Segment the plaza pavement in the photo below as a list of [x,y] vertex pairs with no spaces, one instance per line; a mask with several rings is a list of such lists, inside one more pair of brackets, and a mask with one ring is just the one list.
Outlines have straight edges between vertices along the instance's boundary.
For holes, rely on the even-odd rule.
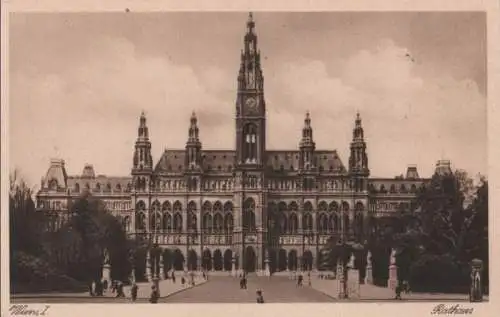
[[[266,303],[301,303],[338,302],[338,282],[333,280],[320,279],[317,273],[311,273],[310,286],[308,276],[304,274],[303,287],[297,287],[294,272],[281,272],[270,277],[259,277],[254,274],[249,275],[247,289],[239,289],[239,278],[231,277],[229,272],[209,272],[207,282],[200,276],[195,277],[195,286],[181,285],[180,281],[181,273],[176,274],[176,284],[170,279],[159,282],[160,290],[160,303],[256,303],[256,290],[262,290]],[[365,284],[359,286],[359,296],[354,295],[345,301],[350,302],[369,301],[390,301],[399,302],[418,301],[422,302],[439,301],[468,302],[468,294],[411,293],[402,295],[402,300],[395,300],[393,291],[388,288]],[[88,292],[74,293],[60,293],[22,294],[11,296],[11,303],[131,303],[130,294],[130,286],[125,286],[124,291],[127,298],[117,298],[109,291],[105,293],[103,297],[90,297]],[[139,283],[137,303],[147,303],[151,292],[151,283]],[[489,297],[485,296],[484,301],[488,301]]]
[[296,287],[296,281],[286,276],[258,277],[254,274],[249,274],[247,281],[247,289],[240,289],[238,278],[216,275],[210,276],[208,283],[192,289],[172,295],[161,300],[161,302],[172,303],[256,303],[256,290],[262,290],[265,303],[298,303],[302,302],[309,303],[334,302],[333,298],[309,287]]
[[[395,292],[388,288],[367,284],[359,285],[359,297],[355,296],[347,301],[388,301],[403,302],[412,301],[429,302],[433,301],[446,302],[468,302],[469,298],[468,294],[440,293],[425,293],[417,292],[419,293],[410,292],[409,294],[401,293],[402,300],[394,300]],[[324,294],[337,299],[338,297],[338,280],[329,280],[317,279],[311,278],[311,287]],[[488,296],[484,296],[483,300],[488,302]]]
[[[112,293],[109,289],[105,292],[103,296],[90,296],[88,292],[67,293],[59,292],[44,293],[22,294],[18,294],[11,296],[11,303],[36,303],[40,302],[47,303],[122,303],[131,302],[130,293],[131,286],[125,286],[124,288],[125,298],[116,298],[116,293]],[[193,288],[193,286],[186,284],[182,285],[180,280],[182,275],[183,274],[179,273],[176,276],[176,284],[171,279],[165,280],[159,281],[160,299]],[[151,292],[152,282],[140,282],[142,283],[137,283],[138,287],[137,302],[148,302]],[[202,277],[196,275],[194,288],[206,282]]]

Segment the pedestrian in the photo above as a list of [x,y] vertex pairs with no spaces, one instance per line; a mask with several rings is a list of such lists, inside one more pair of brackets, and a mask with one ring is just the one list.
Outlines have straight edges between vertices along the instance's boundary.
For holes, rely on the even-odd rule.
[[302,274],[299,274],[298,278],[297,279],[297,286],[301,287],[302,286],[303,278]]
[[149,302],[155,304],[158,302],[159,296],[158,292],[155,285],[153,285],[152,288],[152,290]]
[[94,295],[93,284],[91,283],[88,284],[89,295],[93,297]]
[[103,296],[103,287],[101,282],[100,280],[96,282],[95,283],[95,292],[96,296]]
[[262,291],[261,290],[257,290],[257,300],[256,298],[257,303],[262,304],[264,303],[264,299],[262,293]]
[[183,287],[185,283],[185,279],[183,275],[181,278],[181,284]]
[[134,301],[135,302],[137,298],[138,288],[137,284],[134,282],[131,288],[131,297],[132,301]]
[[176,278],[173,270],[171,276],[173,283],[176,283]]
[[401,294],[402,288],[401,286],[398,282],[398,286],[397,284],[395,291],[396,294],[395,299],[399,300],[403,299],[401,298]]
[[124,287],[122,282],[120,280],[117,284],[117,293],[116,297],[118,298],[119,297],[125,297],[124,291]]

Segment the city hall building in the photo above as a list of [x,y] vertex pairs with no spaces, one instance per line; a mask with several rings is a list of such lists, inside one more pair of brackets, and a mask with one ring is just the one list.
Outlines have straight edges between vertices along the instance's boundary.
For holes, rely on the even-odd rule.
[[[37,196],[37,206],[49,217],[49,230],[56,230],[70,217],[69,202],[79,197],[84,190],[101,199],[112,213],[119,217],[128,235],[156,241],[163,250],[163,270],[204,269],[222,271],[241,269],[251,272],[309,269],[315,269],[320,261],[320,250],[331,236],[339,237],[342,231],[347,239],[361,242],[381,224],[379,220],[408,208],[417,191],[427,180],[419,177],[415,166],[408,167],[406,175],[394,178],[370,178],[367,150],[360,114],[354,117],[349,159],[345,165],[335,150],[316,149],[310,115],[306,112],[301,138],[297,140],[297,149],[275,151],[266,147],[266,106],[264,94],[264,81],[254,22],[250,14],[247,26],[239,71],[235,115],[236,132],[235,139],[236,148],[231,150],[212,150],[203,148],[195,113],[186,124],[186,143],[184,149],[166,149],[157,162],[153,161],[146,116],[140,116],[130,175],[121,177],[109,177],[96,174],[92,166],[86,164],[81,175],[67,175],[63,160],[52,160]],[[446,172],[450,171],[449,162],[439,161],[437,168]]]

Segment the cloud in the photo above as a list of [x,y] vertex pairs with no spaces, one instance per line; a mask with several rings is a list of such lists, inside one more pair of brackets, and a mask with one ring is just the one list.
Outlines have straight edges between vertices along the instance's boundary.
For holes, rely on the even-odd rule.
[[[234,106],[237,73],[213,65],[199,70],[188,65],[174,64],[166,56],[140,55],[133,44],[125,39],[103,38],[94,39],[92,50],[86,51],[80,62],[62,71],[53,73],[17,72],[11,75],[10,98],[11,164],[22,169],[30,182],[35,183],[48,167],[49,158],[56,156],[66,159],[70,174],[80,174],[85,162],[93,163],[97,172],[112,175],[129,175],[140,110],[146,110],[153,147],[153,156],[156,161],[165,147],[183,148],[187,137],[189,117],[194,109],[198,114],[203,148],[234,148]],[[332,54],[331,60],[299,60],[284,64],[264,65],[268,123],[268,148],[286,148],[297,149],[305,111],[311,112],[317,148],[339,150],[345,165],[356,111],[361,111],[373,175],[391,177],[404,171],[407,164],[418,163],[421,175],[429,176],[436,160],[444,157],[452,159],[455,166],[474,172],[486,172],[486,103],[475,82],[468,80],[461,81],[446,76],[427,78],[417,76],[418,61],[412,62],[408,55],[412,53],[389,40],[384,40],[371,50],[358,51],[339,63]],[[335,69],[329,69],[330,64],[340,65]]]
[[[393,176],[403,172],[408,164],[420,163],[420,174],[431,175],[436,160],[444,158],[452,159],[454,166],[467,169],[472,173],[486,172],[486,100],[472,80],[458,80],[444,75],[440,77],[422,78],[416,75],[419,64],[413,60],[411,52],[389,40],[382,40],[374,49],[359,51],[337,65],[343,65],[331,72],[327,71],[327,61],[312,60],[286,65],[272,77],[268,96],[277,101],[281,93],[284,98],[281,110],[298,113],[310,108],[317,146],[323,148],[338,148],[345,163],[349,155],[348,148],[356,111],[360,111],[368,143],[369,158],[372,166],[372,175],[383,176]],[[296,130],[297,121],[272,130],[270,143],[275,146],[286,147],[294,146],[299,141],[286,136],[294,135],[299,136]],[[271,111],[270,126],[277,125],[283,121],[278,111]]]

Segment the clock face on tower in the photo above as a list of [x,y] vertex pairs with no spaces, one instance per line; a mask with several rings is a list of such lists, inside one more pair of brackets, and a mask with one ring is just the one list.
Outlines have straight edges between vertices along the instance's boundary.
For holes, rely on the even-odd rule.
[[248,113],[254,114],[258,112],[258,108],[257,103],[255,98],[248,98],[245,103]]

